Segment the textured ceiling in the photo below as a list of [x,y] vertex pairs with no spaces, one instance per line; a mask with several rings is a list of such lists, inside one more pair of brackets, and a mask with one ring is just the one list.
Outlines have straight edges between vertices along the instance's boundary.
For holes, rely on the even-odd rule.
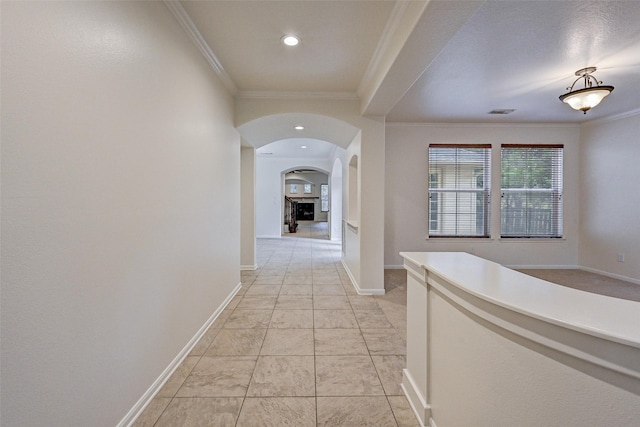
[[[231,1],[184,1],[180,3],[241,95],[294,92],[360,95],[365,114],[385,115],[387,122],[549,123],[579,123],[589,120],[640,111],[640,1],[526,1],[472,0],[392,1],[330,1],[235,0]],[[294,133],[290,127],[303,116],[285,115],[269,118],[240,128],[243,137],[255,147],[299,137],[328,141],[344,147],[358,131],[338,122],[310,116],[312,126],[303,134]],[[584,115],[560,102],[558,98],[573,81],[575,70],[588,66],[598,67],[595,77],[616,89],[599,106]],[[302,38],[300,45],[292,49],[282,45],[279,38],[293,32]],[[515,109],[510,115],[489,115],[492,109]]]
[[[640,1],[591,2],[587,1],[487,1],[453,37],[401,100],[387,116],[387,121],[416,122],[576,122],[623,113],[640,108]],[[595,76],[604,83],[615,86],[615,91],[596,108],[584,115],[561,103],[558,98],[575,79],[574,71],[587,66],[598,66]],[[514,114],[497,116],[486,114],[493,109],[515,109]]]

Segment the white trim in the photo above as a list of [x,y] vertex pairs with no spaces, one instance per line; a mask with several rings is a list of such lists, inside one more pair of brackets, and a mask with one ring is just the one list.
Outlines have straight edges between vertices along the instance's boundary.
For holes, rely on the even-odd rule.
[[578,269],[589,272],[597,274],[616,279],[629,282],[640,285],[640,279],[637,279],[613,273],[611,273],[601,270],[584,266],[577,266]]
[[403,378],[400,385],[420,426],[425,427],[425,421],[431,418],[431,409],[420,392],[407,368],[403,369]]
[[343,266],[357,294],[366,296],[377,295],[385,295],[385,289],[376,289],[360,288],[343,257],[340,261]]
[[164,0],[165,4],[194,43],[211,66],[225,87],[232,96],[238,92],[236,85],[224,69],[220,62],[207,43],[179,1],[175,0]]
[[402,265],[384,265],[384,269],[394,270],[399,269],[404,269],[404,265],[400,264]]
[[319,99],[342,100],[359,100],[359,96],[353,92],[316,92],[294,91],[239,91],[236,95],[236,99],[276,99],[280,100],[303,99]]
[[553,127],[562,128],[579,128],[581,124],[579,123],[520,123],[491,123],[481,122],[477,123],[459,122],[386,122],[386,127],[440,127],[445,126],[449,128],[491,127],[506,128],[544,127],[545,128]]
[[610,116],[596,119],[584,122],[583,125],[596,125],[604,123],[611,122],[635,116],[640,114],[640,108],[631,110],[631,111]]
[[256,236],[256,239],[281,239],[282,237],[282,235],[259,235],[261,236]]
[[142,396],[117,425],[119,427],[131,426],[141,414],[179,366],[188,355],[213,323],[236,295],[243,285],[239,282],[223,302],[196,333]]
[[258,267],[257,263],[252,265],[241,265],[240,268],[241,271],[253,271],[257,269]]
[[376,76],[382,60],[389,48],[391,44],[393,37],[402,23],[402,19],[409,4],[409,1],[396,1],[389,18],[386,23],[385,27],[363,77],[360,82],[357,92],[362,93],[372,84],[375,76]]

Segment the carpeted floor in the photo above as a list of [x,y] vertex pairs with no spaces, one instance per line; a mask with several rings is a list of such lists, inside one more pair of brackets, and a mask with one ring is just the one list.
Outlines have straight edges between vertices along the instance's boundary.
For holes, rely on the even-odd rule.
[[640,302],[640,285],[581,270],[573,269],[521,269],[520,272],[551,282],[576,289],[623,299],[631,300]]
[[[588,292],[624,299],[640,302],[640,285],[581,270],[573,269],[518,269],[522,273],[561,285]],[[406,270],[385,270],[385,288],[387,292],[393,291],[397,288],[402,289],[406,286]]]

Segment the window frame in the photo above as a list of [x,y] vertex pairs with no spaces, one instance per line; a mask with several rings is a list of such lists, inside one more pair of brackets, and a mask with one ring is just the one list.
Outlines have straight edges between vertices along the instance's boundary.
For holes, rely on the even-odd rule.
[[321,212],[329,212],[329,185],[327,184],[320,184],[320,192],[321,208]]
[[[427,213],[428,221],[428,238],[491,238],[491,182],[492,148],[491,144],[428,144],[428,209]],[[483,150],[477,154],[480,158],[480,167],[482,179],[482,188],[477,188],[477,177],[474,171],[479,168],[465,160],[459,150],[478,150]],[[476,194],[476,200],[482,201],[481,205],[473,204],[474,211],[465,213],[468,220],[464,221],[460,209],[465,207],[465,199],[469,199],[468,194]],[[436,155],[435,149],[454,149],[452,155],[454,162],[439,161],[438,157],[444,158],[444,154]],[[444,187],[451,178],[451,171],[448,179],[445,169],[453,169],[453,179],[455,183],[453,187]],[[471,181],[461,184],[464,179],[463,173],[471,172]],[[467,200],[466,208],[471,210],[472,206],[471,201]],[[439,180],[434,186],[433,179],[435,175]],[[453,217],[453,222],[445,220]],[[470,232],[464,232],[464,226]],[[476,221],[469,222],[473,217]],[[454,209],[449,211],[452,204]],[[471,232],[472,227],[476,232]]]
[[[501,175],[500,188],[500,239],[556,239],[563,238],[564,232],[563,222],[564,206],[563,200],[564,174],[564,144],[501,144],[500,149],[500,171]],[[505,166],[505,150],[540,150],[538,149],[555,150],[560,150],[549,154],[551,176],[543,177],[551,184],[547,187],[537,187],[526,181],[534,179],[529,171],[531,167],[537,165],[527,161],[525,164],[527,168],[522,174],[523,183],[521,187],[505,187],[505,174],[507,170],[518,168],[517,161]],[[507,230],[508,223],[512,223],[524,221],[526,229],[523,233]],[[541,208],[532,208],[532,204],[536,203],[536,198],[538,204],[546,204],[550,206],[549,218],[541,218],[546,215]],[[518,203],[516,196],[521,195],[520,200],[524,199],[525,207],[513,208],[505,208],[505,204]],[[541,232],[546,228],[549,232]]]

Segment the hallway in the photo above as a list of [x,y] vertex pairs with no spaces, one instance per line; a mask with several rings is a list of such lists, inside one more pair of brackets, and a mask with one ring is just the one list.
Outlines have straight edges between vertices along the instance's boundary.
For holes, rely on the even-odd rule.
[[357,296],[340,261],[340,243],[322,239],[322,228],[315,223],[302,223],[296,238],[258,239],[258,271],[242,271],[243,287],[136,422],[136,426],[347,426],[416,426],[417,422],[400,387],[406,352],[406,287],[392,272],[386,277],[387,294],[381,297]]
[[282,237],[288,237],[305,238],[325,240],[329,240],[328,222],[317,221],[298,221],[298,227],[296,233],[285,232]]

